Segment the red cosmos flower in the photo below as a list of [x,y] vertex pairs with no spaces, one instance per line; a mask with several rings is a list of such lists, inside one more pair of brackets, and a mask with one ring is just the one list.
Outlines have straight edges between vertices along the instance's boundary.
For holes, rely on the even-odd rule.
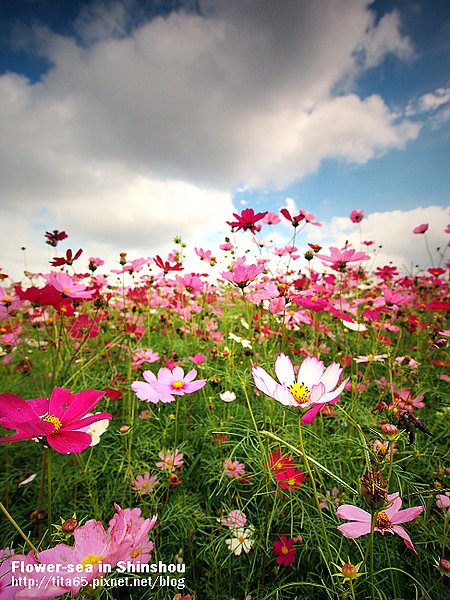
[[291,222],[294,227],[298,226],[300,222],[306,218],[306,214],[305,213],[301,211],[297,216],[293,217],[290,213],[288,209],[284,208],[283,207],[280,211],[280,212],[287,220]]
[[98,421],[105,419],[112,420],[112,415],[108,412],[87,416],[104,396],[104,392],[97,390],[87,390],[73,395],[69,389],[55,388],[49,398],[41,398],[26,401],[19,397],[11,394],[0,394],[0,424],[6,429],[14,429],[18,432],[12,436],[0,438],[0,442],[10,442],[21,441],[34,438],[46,438],[46,443],[59,453],[79,453],[91,445],[92,437],[87,433],[80,430]]
[[57,266],[70,265],[81,256],[83,250],[80,248],[73,257],[72,249],[67,249],[65,257],[56,257],[52,260],[50,262],[51,265],[57,267]]
[[234,228],[238,230],[249,230],[254,233],[257,229],[256,224],[259,220],[263,219],[267,214],[268,211],[255,213],[252,208],[247,208],[242,211],[241,215],[233,212],[233,216],[238,220],[234,222],[227,222],[227,224]]
[[300,488],[302,484],[306,479],[306,477],[301,469],[297,469],[293,467],[287,467],[279,471],[275,477],[275,481],[277,481],[280,488],[283,489],[287,489],[291,490]]
[[269,460],[268,467],[272,472],[277,473],[284,470],[289,467],[295,467],[296,465],[295,461],[291,457],[289,454],[285,455],[282,455],[281,450],[277,450],[279,451],[269,454]]
[[183,268],[182,264],[178,262],[173,265],[172,265],[167,261],[163,261],[163,260],[158,254],[154,259],[155,264],[163,270],[166,275],[169,271],[179,271],[183,270]]
[[51,246],[56,247],[59,241],[61,241],[67,238],[68,236],[65,231],[62,231],[54,230],[51,232],[45,232],[45,236],[47,239],[46,243]]
[[71,337],[75,339],[85,338],[93,338],[99,336],[99,331],[98,327],[99,319],[90,319],[86,314],[82,314],[73,320],[70,329],[70,333]]
[[297,550],[294,546],[294,540],[285,536],[281,536],[279,540],[274,540],[273,553],[276,557],[276,563],[285,566],[289,566],[295,562]]

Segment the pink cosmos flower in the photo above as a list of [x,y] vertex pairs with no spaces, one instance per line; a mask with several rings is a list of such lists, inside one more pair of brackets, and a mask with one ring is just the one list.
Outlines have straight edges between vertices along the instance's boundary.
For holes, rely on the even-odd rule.
[[142,349],[138,349],[132,356],[131,366],[136,367],[141,365],[146,362],[151,363],[157,362],[160,358],[158,353],[156,353],[150,348],[146,350]]
[[202,353],[198,353],[198,354],[188,357],[189,360],[195,364],[199,365],[203,363],[205,359],[205,355]]
[[182,367],[177,366],[171,370],[164,367],[159,370],[157,380],[152,383],[152,386],[158,395],[161,402],[171,402],[175,401],[175,396],[182,396],[186,394],[195,392],[204,387],[207,381],[203,379],[193,381],[197,375],[196,369],[190,370],[185,376]]
[[306,479],[306,477],[301,469],[294,468],[294,467],[289,466],[285,468],[280,470],[279,469],[275,476],[275,480],[278,484],[281,489],[287,489],[292,490],[300,488]]
[[441,494],[436,497],[436,505],[440,508],[444,510],[448,509],[448,512],[450,516],[450,492],[446,492],[445,494]]
[[222,277],[238,287],[242,289],[247,286],[253,280],[265,269],[264,265],[246,265],[242,264],[234,267],[232,271],[224,272],[220,273]]
[[316,254],[316,257],[324,261],[332,263],[332,268],[339,271],[345,270],[347,263],[357,261],[364,260],[368,260],[370,257],[363,252],[357,252],[356,250],[352,249],[339,250],[338,248],[334,247],[330,247],[330,257],[322,254]]
[[233,229],[240,230],[249,230],[252,232],[256,232],[256,223],[265,217],[268,211],[255,213],[252,208],[247,208],[243,210],[241,214],[233,213],[233,215],[237,220],[233,222],[227,222]]
[[362,210],[356,209],[357,210],[352,210],[350,214],[350,220],[354,223],[358,223],[362,221],[364,217],[364,213]]
[[223,464],[224,469],[227,476],[231,478],[239,478],[245,476],[245,465],[236,461],[230,459],[226,459]]
[[223,517],[218,521],[222,524],[227,526],[231,528],[239,528],[244,527],[247,521],[246,514],[239,510],[233,510],[225,517]]
[[132,483],[131,490],[138,492],[141,496],[152,491],[154,489],[158,482],[157,476],[150,476],[149,471],[143,475],[138,475]]
[[256,387],[266,395],[273,398],[285,406],[304,409],[310,409],[302,418],[302,423],[307,424],[311,423],[319,411],[328,403],[337,402],[349,378],[347,378],[336,388],[341,377],[342,369],[339,364],[334,362],[325,369],[323,362],[314,357],[306,357],[299,369],[297,377],[294,372],[294,368],[289,357],[282,353],[277,356],[275,363],[275,372],[280,383],[276,382],[266,371],[259,366],[254,365],[252,372]]
[[280,223],[280,219],[278,215],[277,214],[272,212],[268,212],[262,220],[262,223],[270,225],[275,225],[279,223]]
[[160,452],[158,455],[161,461],[156,463],[156,467],[160,468],[162,470],[168,470],[173,473],[177,468],[181,468],[184,462],[184,455],[177,450],[176,448],[173,452]]
[[[407,547],[417,553],[408,534],[401,524],[411,521],[423,512],[425,506],[420,506],[401,510],[402,502],[398,492],[388,495],[389,504],[387,508],[376,513],[375,531],[383,534],[388,533],[397,534],[404,540]],[[337,509],[336,513],[338,517],[351,521],[338,527],[345,537],[353,539],[369,534],[371,530],[371,514],[353,505],[342,505]]]
[[53,272],[45,276],[48,283],[58,291],[71,298],[80,299],[91,299],[94,293],[94,290],[87,290],[85,285],[80,283],[76,283],[72,277],[68,274],[63,272],[59,272],[55,273]]
[[276,557],[276,563],[281,565],[288,566],[295,562],[297,550],[294,546],[294,540],[283,535],[282,535],[279,540],[275,540],[273,546],[273,553]]
[[428,230],[429,226],[428,224],[421,224],[413,229],[413,233],[416,234],[423,234]]
[[157,393],[153,387],[153,382],[154,384],[157,380],[156,376],[151,370],[147,370],[142,373],[142,375],[146,382],[136,381],[131,384],[131,389],[135,392],[139,400],[150,402],[157,404],[160,400],[159,394]]
[[55,388],[49,398],[41,398],[26,401],[19,397],[11,394],[0,394],[0,424],[7,429],[15,429],[17,433],[9,437],[0,438],[0,442],[19,441],[35,438],[46,438],[46,443],[59,453],[80,453],[91,445],[92,439],[88,433],[80,430],[98,421],[105,419],[112,420],[112,415],[108,412],[87,416],[106,393],[104,391],[88,390],[73,395],[69,389],[61,388]]

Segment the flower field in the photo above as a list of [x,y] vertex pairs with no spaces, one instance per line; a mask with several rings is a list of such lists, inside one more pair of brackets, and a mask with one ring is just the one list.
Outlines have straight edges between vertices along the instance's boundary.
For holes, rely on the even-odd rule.
[[[124,252],[112,274],[98,257],[85,258],[82,250],[60,250],[68,234],[57,230],[46,232],[46,243],[55,250],[48,273],[27,275],[19,284],[0,273],[0,427],[0,598],[156,598],[162,600],[426,599],[441,600],[449,594],[450,553],[449,370],[449,267],[444,251],[430,254],[430,267],[410,274],[393,264],[372,268],[374,242],[362,242],[360,247],[329,248],[307,243],[309,228],[319,225],[311,213],[256,212],[248,207],[229,222],[230,233],[216,249],[195,248],[198,268],[194,274],[185,268],[186,245],[177,237],[170,255],[128,260]],[[292,240],[282,248],[269,248],[257,241],[282,219],[291,227]],[[238,239],[254,240],[254,251],[240,250]],[[349,216],[357,228],[365,215],[357,209]],[[410,233],[426,240],[426,223]]]

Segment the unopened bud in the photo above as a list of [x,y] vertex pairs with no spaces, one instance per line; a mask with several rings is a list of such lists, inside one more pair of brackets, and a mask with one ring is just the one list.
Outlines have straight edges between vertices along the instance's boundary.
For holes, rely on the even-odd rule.
[[313,250],[307,250],[304,254],[305,259],[309,261],[310,261],[314,258],[314,254]]
[[342,567],[341,571],[342,573],[346,578],[353,579],[359,574],[355,565],[349,563],[345,563]]
[[448,573],[450,572],[450,561],[446,559],[442,558],[439,562],[439,567],[444,571]]
[[69,518],[62,524],[61,528],[64,533],[70,533],[74,531],[78,526],[79,525],[78,521],[74,518]]
[[396,437],[397,436],[399,432],[397,427],[393,424],[389,423],[384,423],[382,424],[381,425],[381,431],[388,439],[392,439]]

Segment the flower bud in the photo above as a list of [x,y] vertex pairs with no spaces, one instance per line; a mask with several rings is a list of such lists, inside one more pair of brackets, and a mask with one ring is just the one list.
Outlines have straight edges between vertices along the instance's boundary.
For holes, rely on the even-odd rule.
[[450,561],[446,559],[442,558],[441,558],[439,562],[439,566],[441,570],[445,572],[445,574],[449,574],[450,572]]
[[389,423],[382,423],[381,426],[381,431],[388,439],[392,440],[397,436],[399,432],[397,427],[393,424]]
[[353,579],[358,576],[358,571],[355,565],[354,565],[350,563],[345,563],[342,567],[341,571],[344,576],[349,579]]
[[62,524],[61,528],[64,533],[70,533],[74,531],[78,526],[79,525],[78,521],[74,518],[69,518]]

